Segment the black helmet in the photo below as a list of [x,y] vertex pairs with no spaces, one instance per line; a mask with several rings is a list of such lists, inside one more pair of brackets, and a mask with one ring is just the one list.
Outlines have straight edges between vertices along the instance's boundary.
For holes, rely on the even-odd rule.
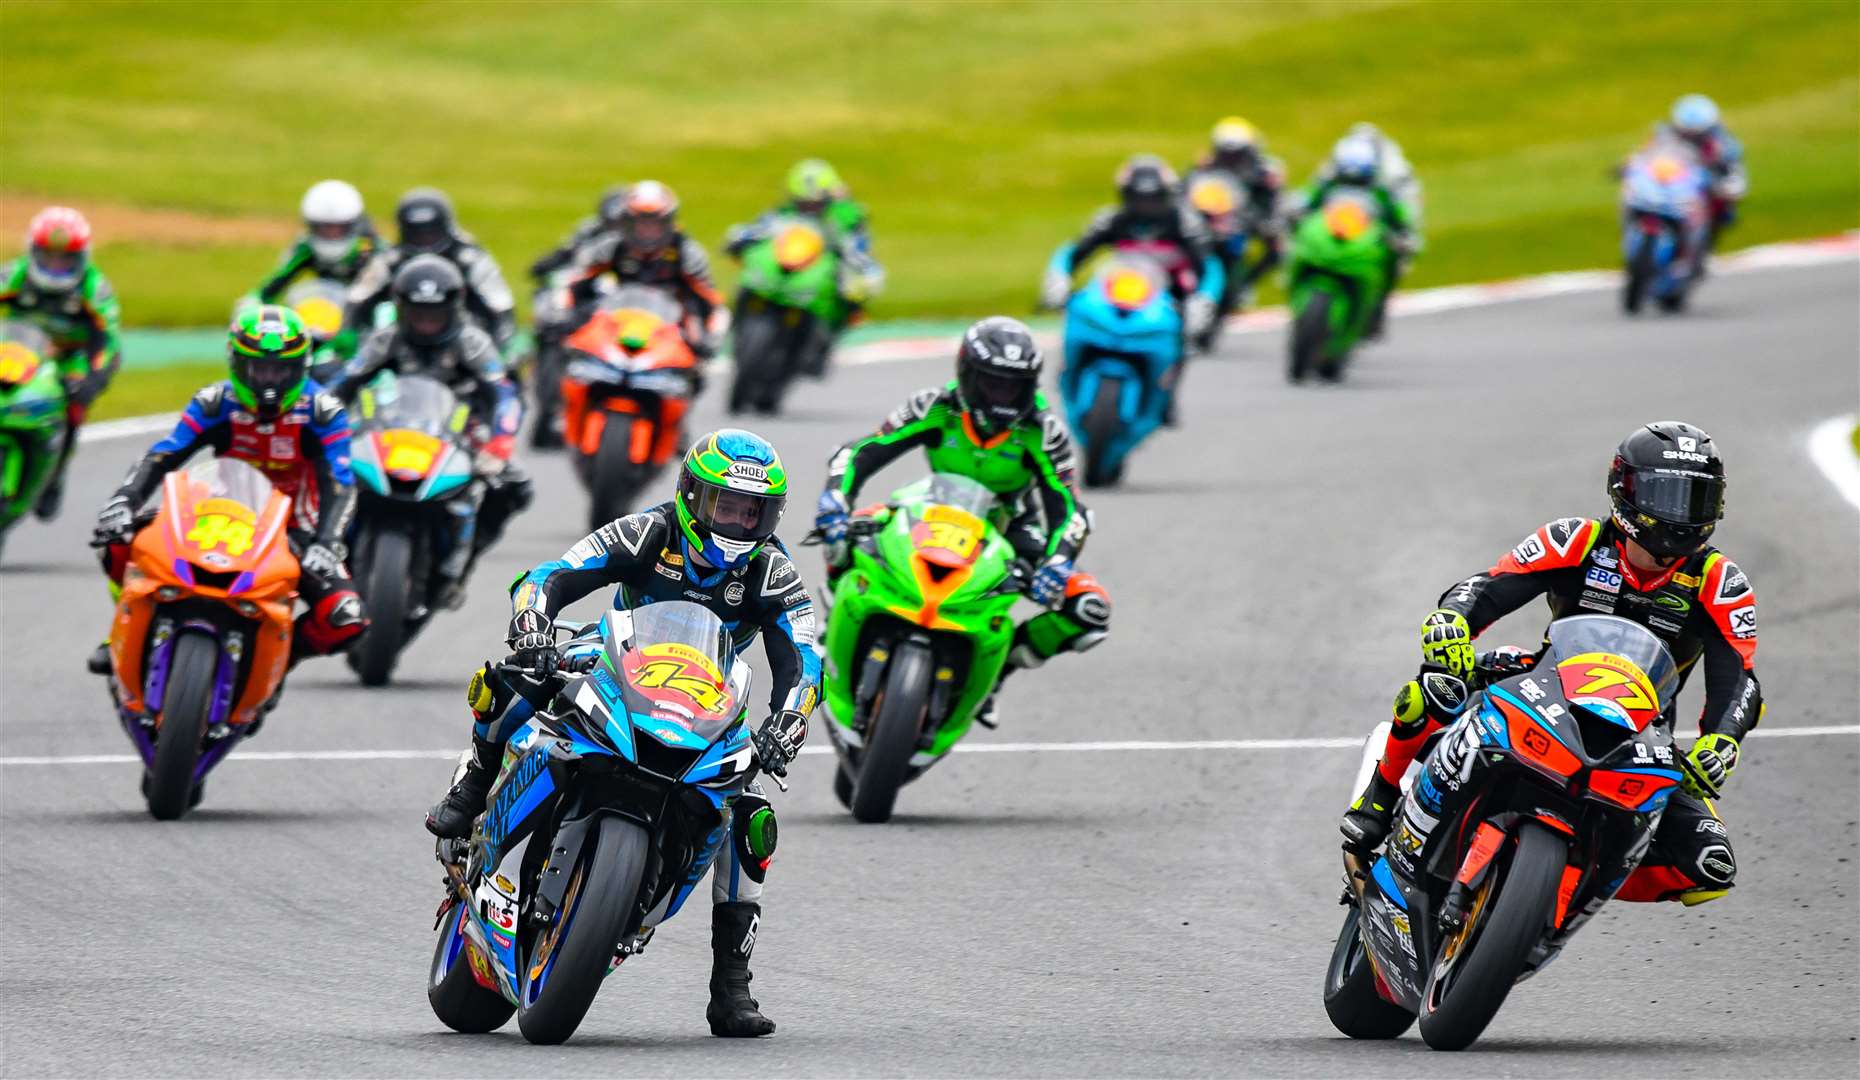
[[1167,163],[1155,155],[1139,154],[1126,161],[1117,174],[1117,186],[1123,210],[1133,218],[1148,222],[1166,222],[1176,209],[1177,176]]
[[1609,474],[1608,489],[1613,508],[1613,521],[1620,530],[1654,556],[1667,560],[1692,554],[1703,548],[1723,513],[1725,480],[1723,464],[1709,435],[1691,424],[1664,420],[1635,430],[1619,444]]
[[617,232],[626,208],[627,200],[631,185],[621,184],[609,188],[603,193],[597,205],[596,215],[602,229]]
[[449,198],[437,188],[423,187],[409,190],[401,198],[396,208],[399,247],[414,253],[434,253],[444,251],[452,242],[454,235],[454,213]]
[[464,279],[454,263],[439,255],[423,254],[410,259],[397,272],[391,285],[399,332],[411,343],[424,346],[444,345],[457,338],[464,324],[462,309]]
[[959,399],[977,433],[985,439],[1007,430],[1033,411],[1043,357],[1027,326],[1011,317],[995,316],[976,322],[964,333],[957,357],[957,382]]

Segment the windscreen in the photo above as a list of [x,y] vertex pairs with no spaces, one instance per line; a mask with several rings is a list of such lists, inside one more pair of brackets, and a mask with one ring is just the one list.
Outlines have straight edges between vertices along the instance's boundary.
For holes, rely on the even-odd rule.
[[203,499],[210,498],[226,499],[236,502],[257,514],[265,508],[272,492],[272,486],[262,472],[242,461],[228,458],[204,458],[187,465],[184,470],[191,488],[204,489]]
[[957,507],[986,520],[997,505],[998,497],[987,488],[972,478],[957,474],[935,473],[894,492],[892,502],[899,504],[929,503]]
[[599,309],[611,312],[629,310],[649,312],[670,325],[678,325],[683,315],[680,306],[666,291],[638,284],[627,284],[601,297],[599,301]]
[[33,324],[19,320],[0,321],[0,342],[12,343],[25,347],[43,359],[49,359],[52,355],[52,347],[49,338],[41,328]]
[[1678,682],[1677,666],[1665,644],[1645,627],[1618,617],[1598,614],[1565,617],[1552,623],[1548,632],[1550,664],[1559,668],[1566,661],[1596,653],[1618,656],[1629,661],[1645,675],[1658,697],[1661,708],[1670,704]]
[[735,660],[732,640],[717,616],[707,608],[681,600],[644,605],[631,611],[632,637],[628,643],[608,641],[609,659],[625,683],[629,704],[660,721],[672,721],[706,743],[715,740],[734,720],[740,710],[728,677]]
[[399,377],[386,372],[363,390],[361,405],[362,427],[374,429],[407,429],[437,436],[449,435],[464,418],[456,395],[440,381],[423,375]]

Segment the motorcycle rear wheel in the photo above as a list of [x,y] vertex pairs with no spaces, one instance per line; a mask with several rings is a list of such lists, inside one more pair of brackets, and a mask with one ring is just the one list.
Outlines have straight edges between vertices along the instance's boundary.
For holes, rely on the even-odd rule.
[[150,814],[158,820],[176,820],[183,816],[193,803],[194,775],[212,706],[220,654],[218,643],[206,634],[182,633],[175,642],[169,668],[154,757],[144,788]]
[[1353,903],[1348,909],[1326,975],[1324,990],[1324,1003],[1327,1014],[1338,1031],[1354,1039],[1391,1039],[1401,1036],[1415,1021],[1415,1015],[1384,999],[1376,989],[1376,976],[1363,947],[1360,926],[1360,909]]
[[1623,310],[1630,315],[1639,312],[1655,275],[1654,258],[1654,238],[1644,236],[1630,261],[1622,297]]
[[449,1028],[462,1033],[479,1034],[497,1030],[509,1021],[516,1007],[499,993],[485,988],[476,980],[466,951],[477,948],[467,939],[458,941],[456,955],[451,951],[455,938],[463,938],[461,927],[468,916],[464,906],[455,901],[441,925],[429,974],[428,999],[436,1017]]
[[644,480],[642,469],[631,460],[630,449],[633,425],[636,421],[612,413],[607,418],[592,464],[590,483],[590,532],[626,514]]
[[906,641],[894,648],[883,689],[872,705],[872,716],[854,784],[850,808],[856,820],[865,823],[882,823],[891,819],[898,791],[906,779],[926,721],[934,663],[929,649],[921,643]]
[[1547,932],[1568,850],[1567,841],[1544,826],[1529,821],[1519,828],[1516,847],[1501,877],[1488,878],[1487,887],[1498,894],[1473,910],[1459,947],[1470,951],[1443,977],[1438,959],[1423,995],[1419,1026],[1424,1041],[1435,1050],[1459,1050],[1471,1045],[1493,1019],[1521,973],[1529,953]]

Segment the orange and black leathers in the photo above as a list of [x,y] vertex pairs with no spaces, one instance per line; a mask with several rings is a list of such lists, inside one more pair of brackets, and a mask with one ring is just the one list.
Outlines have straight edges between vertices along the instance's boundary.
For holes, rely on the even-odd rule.
[[609,233],[592,241],[578,260],[574,278],[569,287],[574,305],[585,305],[595,298],[596,281],[604,274],[611,274],[622,283],[636,283],[667,289],[677,297],[687,316],[696,326],[687,328],[687,340],[702,341],[715,334],[714,314],[725,306],[725,299],[713,280],[709,257],[701,244],[678,231],[653,254],[643,257],[627,246],[618,233]]
[[[1762,697],[1753,666],[1757,642],[1754,592],[1745,573],[1715,548],[1707,547],[1655,576],[1638,575],[1622,556],[1620,530],[1610,521],[1565,517],[1546,524],[1498,560],[1494,566],[1451,587],[1440,597],[1440,606],[1463,614],[1475,635],[1538,595],[1545,596],[1553,619],[1590,612],[1616,615],[1645,626],[1666,643],[1679,667],[1682,684],[1703,661],[1706,699],[1700,718],[1700,734],[1724,734],[1740,741],[1762,716]],[[1618,895],[1622,899],[1666,899],[1687,889],[1727,886],[1734,871],[1727,838],[1708,804],[1683,794],[1673,797],[1650,855]],[[1453,719],[1430,707],[1407,719],[1398,714],[1378,770],[1384,779],[1397,784],[1428,736]],[[1648,876],[1675,869],[1681,870],[1657,896],[1645,887]]]

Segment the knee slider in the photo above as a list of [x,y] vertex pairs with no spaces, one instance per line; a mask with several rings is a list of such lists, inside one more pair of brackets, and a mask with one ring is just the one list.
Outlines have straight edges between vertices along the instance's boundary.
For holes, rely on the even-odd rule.
[[739,864],[744,872],[755,882],[762,883],[777,845],[777,822],[772,806],[759,793],[746,792],[736,800],[732,810],[732,839]]
[[478,723],[489,723],[501,716],[513,695],[509,687],[498,673],[487,664],[472,673],[467,689],[467,703]]
[[1399,738],[1410,737],[1420,730],[1426,719],[1426,711],[1423,693],[1419,681],[1409,680],[1400,687],[1394,699],[1392,709],[1392,734]]

